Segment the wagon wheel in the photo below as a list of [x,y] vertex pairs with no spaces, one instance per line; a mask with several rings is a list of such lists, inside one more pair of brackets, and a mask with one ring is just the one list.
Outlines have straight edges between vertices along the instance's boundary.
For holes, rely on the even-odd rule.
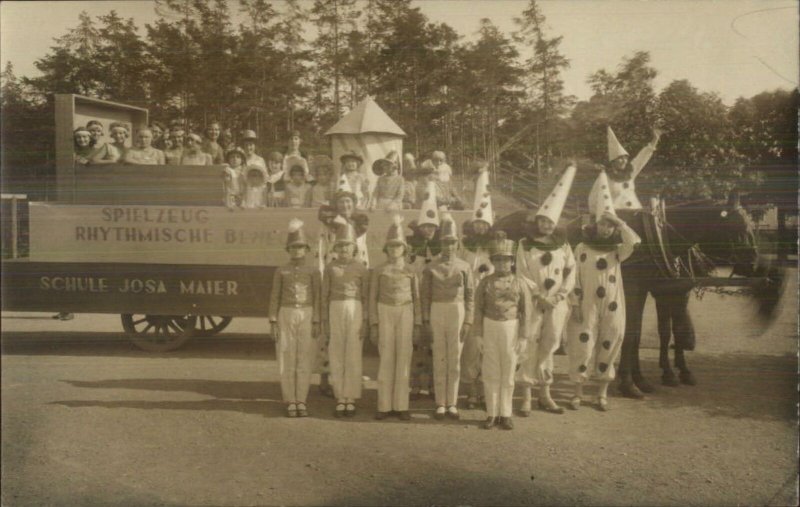
[[198,319],[196,328],[194,332],[194,336],[199,337],[208,337],[213,336],[221,332],[229,325],[232,320],[232,317],[222,316],[200,315]]
[[146,351],[153,352],[163,352],[175,350],[185,343],[193,334],[197,320],[197,316],[176,316],[129,314],[121,314],[123,328],[135,345]]

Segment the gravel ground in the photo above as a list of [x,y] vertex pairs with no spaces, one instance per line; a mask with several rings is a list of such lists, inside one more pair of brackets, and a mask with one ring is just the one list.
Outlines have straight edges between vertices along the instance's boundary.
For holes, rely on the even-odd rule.
[[[612,411],[602,414],[589,405],[561,417],[536,411],[529,419],[515,418],[515,431],[479,430],[484,412],[463,410],[461,422],[432,420],[433,402],[414,401],[412,422],[372,420],[376,386],[370,380],[355,420],[333,419],[333,401],[312,391],[309,419],[294,420],[283,417],[273,344],[258,334],[264,325],[261,319],[237,319],[219,339],[191,341],[181,350],[158,357],[139,351],[119,336],[119,317],[78,315],[72,322],[58,322],[39,314],[2,314],[2,505],[634,505],[797,505],[797,301],[795,284],[776,323],[764,334],[742,298],[709,295],[692,303],[699,337],[698,351],[688,357],[700,384],[695,387],[661,388],[644,402],[611,397]],[[644,366],[651,379],[658,380],[656,350],[644,350]],[[558,374],[554,391],[561,404],[567,400],[569,387],[564,376]],[[365,360],[365,374],[375,379],[378,359],[368,350]],[[645,343],[655,343],[651,314],[645,324]],[[565,357],[558,356],[555,371],[563,373]]]

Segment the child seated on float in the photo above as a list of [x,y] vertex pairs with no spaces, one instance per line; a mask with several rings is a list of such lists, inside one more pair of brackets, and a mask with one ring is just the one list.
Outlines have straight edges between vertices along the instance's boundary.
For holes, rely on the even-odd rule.
[[324,155],[319,155],[313,159],[312,164],[313,175],[315,182],[311,191],[311,207],[317,208],[324,205],[329,205],[331,202],[332,189],[331,182],[331,173],[333,166],[331,159]]
[[286,183],[285,188],[284,206],[292,208],[304,208],[310,206],[311,190],[311,186],[306,181],[306,175],[305,168],[299,164],[294,164],[289,171],[290,180]]
[[224,203],[230,210],[240,205],[242,201],[242,193],[244,185],[243,165],[246,156],[244,151],[239,148],[233,148],[225,154],[226,167],[223,171],[223,177]]
[[403,208],[403,202],[405,181],[398,173],[399,168],[397,164],[398,154],[393,151],[388,154],[386,158],[377,160],[373,164],[373,172],[379,176],[374,192],[374,196],[375,208],[381,210],[399,210]]

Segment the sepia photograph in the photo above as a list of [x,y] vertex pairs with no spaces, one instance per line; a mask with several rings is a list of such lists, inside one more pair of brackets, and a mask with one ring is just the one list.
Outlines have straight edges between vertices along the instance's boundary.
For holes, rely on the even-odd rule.
[[796,0],[7,0],[0,3],[0,165],[2,252],[0,335],[0,505],[5,506],[794,506],[800,502],[800,310],[798,280],[798,115],[800,99],[800,2]]

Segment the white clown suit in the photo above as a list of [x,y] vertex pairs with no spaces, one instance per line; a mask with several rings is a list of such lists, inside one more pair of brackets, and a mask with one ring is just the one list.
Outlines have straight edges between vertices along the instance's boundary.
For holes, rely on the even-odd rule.
[[[636,244],[640,242],[638,235],[627,225],[617,227],[622,243],[586,239],[576,247],[575,254],[577,261],[575,286],[569,297],[570,306],[580,306],[582,319],[580,323],[571,318],[567,325],[567,349],[570,379],[579,384],[593,377],[609,382],[615,378],[615,362],[620,353],[625,330],[625,303],[621,265],[633,252]],[[598,203],[598,210],[614,212],[610,198],[606,195],[605,200]],[[606,180],[605,173],[601,173],[601,179]]]

